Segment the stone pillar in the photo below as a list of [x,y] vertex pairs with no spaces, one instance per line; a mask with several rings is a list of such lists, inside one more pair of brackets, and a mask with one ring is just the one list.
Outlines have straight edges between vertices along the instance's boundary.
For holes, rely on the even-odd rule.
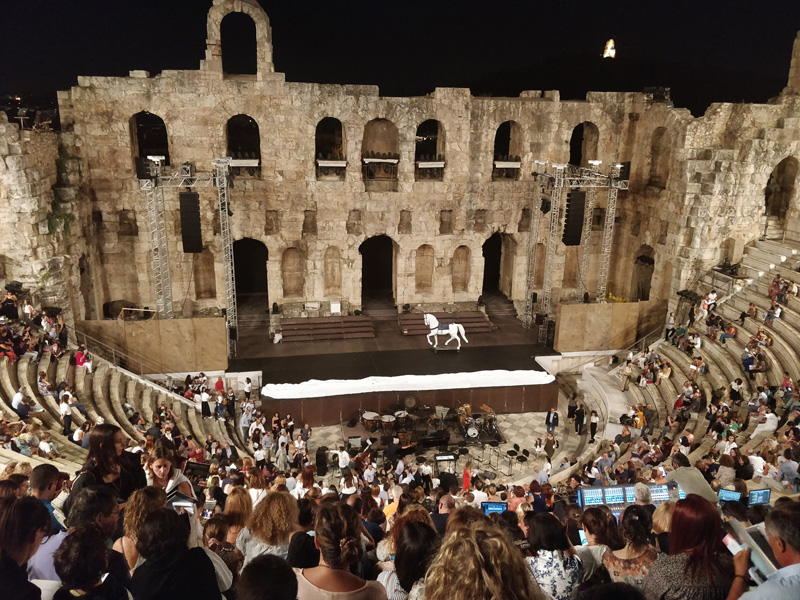
[[790,65],[788,80],[787,85],[783,92],[786,95],[800,95],[800,33],[799,31],[794,42]]

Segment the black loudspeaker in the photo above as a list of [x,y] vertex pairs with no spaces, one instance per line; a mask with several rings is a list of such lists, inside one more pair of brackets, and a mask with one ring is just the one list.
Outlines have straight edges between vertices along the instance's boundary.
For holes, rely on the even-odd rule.
[[547,320],[547,339],[546,346],[552,348],[554,344],[555,328],[555,320]]
[[532,294],[532,302],[533,304],[537,303],[538,299],[538,293],[534,292]]
[[622,167],[621,167],[619,179],[624,180],[630,180],[631,165],[631,161],[621,162]]
[[583,303],[585,304],[589,304],[590,300],[589,293],[587,292],[585,292],[583,296]]
[[179,195],[180,201],[181,231],[184,253],[200,253],[203,249],[200,221],[199,194],[194,192],[181,192]]
[[538,325],[543,325],[545,320],[545,316],[547,316],[543,313],[537,313],[535,317],[535,323]]
[[552,204],[550,199],[543,197],[542,196],[540,210],[543,214],[547,214],[551,209]]
[[238,339],[238,331],[237,327],[230,327],[229,330],[229,336],[232,341],[237,341]]
[[575,246],[580,245],[581,239],[585,207],[585,192],[581,191],[570,191],[567,196],[566,214],[562,242],[567,246]]
[[154,162],[150,160],[145,157],[137,157],[135,160],[137,179],[154,179],[153,171],[154,167]]

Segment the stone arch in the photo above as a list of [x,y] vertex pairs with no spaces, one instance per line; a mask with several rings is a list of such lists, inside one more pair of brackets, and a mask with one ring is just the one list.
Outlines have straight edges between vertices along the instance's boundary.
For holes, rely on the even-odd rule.
[[443,177],[444,167],[435,166],[429,163],[443,163],[445,159],[445,133],[443,125],[437,120],[429,119],[422,122],[416,129],[415,144],[415,180],[428,180],[441,181]]
[[257,42],[255,21],[248,15],[238,12],[230,12],[223,19],[220,25],[220,35],[222,55],[222,70],[225,75],[257,75],[258,71]]
[[325,296],[341,296],[342,284],[341,250],[335,246],[330,246],[325,250],[324,261],[324,292]]
[[304,295],[305,277],[305,260],[302,251],[295,247],[290,247],[285,249],[282,255],[281,266],[281,271],[283,287],[283,294],[285,298],[294,297],[301,297]]
[[654,269],[654,249],[650,246],[645,244],[639,247],[635,254],[631,282],[630,301],[646,301],[650,299],[651,285]]
[[341,121],[333,117],[323,117],[317,124],[315,132],[315,155],[317,159],[334,160],[342,160],[346,157],[344,130]]
[[129,121],[132,150],[134,161],[138,158],[144,159],[148,156],[164,156],[163,165],[170,165],[169,146],[167,129],[163,118],[147,111],[141,111],[131,117]]
[[432,246],[426,244],[421,246],[416,250],[415,263],[415,288],[417,293],[428,293],[432,292],[433,284],[433,276],[435,260],[434,255],[434,250]]
[[765,202],[766,216],[783,221],[786,217],[788,211],[796,194],[796,186],[799,163],[796,158],[789,156],[779,162],[771,173],[765,189]]
[[456,248],[453,254],[451,269],[452,287],[454,293],[468,291],[471,272],[471,252],[468,246],[462,245]]
[[213,6],[209,10],[207,20],[207,45],[205,59],[201,65],[201,70],[213,71],[223,73],[222,52],[222,36],[221,27],[223,19],[231,13],[242,13],[250,17],[255,25],[256,61],[256,70],[257,76],[260,80],[266,74],[274,72],[274,68],[272,60],[272,34],[268,16],[256,0],[214,0]]
[[497,163],[521,163],[524,145],[523,138],[523,128],[515,121],[509,120],[500,124],[495,131],[493,147],[493,163],[492,180],[512,179],[511,180],[519,179],[521,172],[520,166],[498,166]]
[[570,140],[569,151],[569,164],[576,166],[581,166],[585,167],[589,165],[588,160],[598,160],[599,131],[598,126],[588,120],[579,124],[573,129]]
[[399,155],[399,138],[397,126],[386,118],[377,118],[368,122],[365,127],[362,141],[363,175],[366,191],[397,191],[397,178]]
[[245,114],[239,114],[232,117],[227,121],[226,128],[227,150],[230,157],[234,159],[256,159],[260,161],[261,157],[260,139],[259,126],[255,119]]
[[651,139],[651,159],[648,185],[659,188],[665,188],[668,181],[671,155],[671,137],[668,131],[665,127],[659,127],[654,132]]
[[243,238],[233,242],[234,269],[236,298],[240,313],[246,313],[250,309],[260,313],[269,307],[267,268],[269,253],[267,246],[259,240],[248,238]]

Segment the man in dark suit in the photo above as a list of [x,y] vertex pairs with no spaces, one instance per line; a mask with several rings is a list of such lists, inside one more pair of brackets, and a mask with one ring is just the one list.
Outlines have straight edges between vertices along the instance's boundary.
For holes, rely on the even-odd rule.
[[556,408],[551,408],[549,412],[546,415],[545,422],[547,429],[547,433],[554,433],[557,426],[559,422],[559,416],[555,409]]
[[238,451],[235,447],[230,445],[229,443],[225,443],[222,452],[222,456],[227,459],[231,461],[235,461],[239,458]]
[[583,404],[579,402],[575,414],[575,430],[578,435],[583,435],[585,415],[585,409]]

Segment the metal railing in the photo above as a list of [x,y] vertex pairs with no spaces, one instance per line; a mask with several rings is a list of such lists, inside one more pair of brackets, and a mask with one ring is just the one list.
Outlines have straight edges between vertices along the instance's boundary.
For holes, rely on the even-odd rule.
[[163,376],[165,380],[171,381],[171,377],[163,372],[162,366],[143,356],[130,352],[123,352],[79,330],[75,330],[75,339],[78,344],[84,344],[89,352],[98,356],[110,362],[116,366],[151,380],[153,379],[145,375],[154,375]]

